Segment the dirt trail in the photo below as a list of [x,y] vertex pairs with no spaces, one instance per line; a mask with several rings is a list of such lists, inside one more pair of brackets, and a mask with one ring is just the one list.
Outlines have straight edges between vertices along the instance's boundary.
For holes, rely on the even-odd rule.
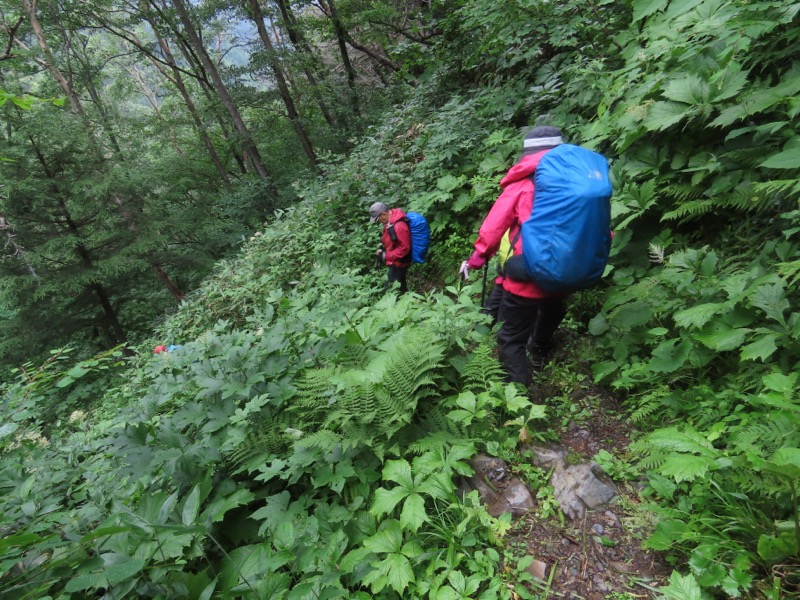
[[[572,520],[565,518],[546,489],[534,492],[538,505],[526,515],[516,520],[508,541],[516,557],[527,555],[535,559],[528,570],[534,577],[529,587],[539,596],[545,591],[549,597],[595,600],[617,600],[658,597],[657,588],[665,584],[672,570],[661,554],[641,547],[653,526],[648,513],[640,508],[639,492],[644,485],[637,480],[627,482],[620,475],[632,476],[634,468],[622,459],[614,463],[624,473],[613,473],[619,494],[608,506],[587,511],[583,517]],[[618,401],[605,390],[592,385],[588,372],[580,376],[559,366],[559,355],[538,375],[530,389],[532,401],[548,405],[550,411],[561,416],[554,433],[558,440],[550,443],[566,448],[576,461],[591,459],[604,450],[618,459],[625,456],[634,431]]]

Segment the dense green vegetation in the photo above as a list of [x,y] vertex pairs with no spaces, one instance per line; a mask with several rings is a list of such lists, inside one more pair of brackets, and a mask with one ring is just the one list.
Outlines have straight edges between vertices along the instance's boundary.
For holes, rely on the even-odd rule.
[[[665,597],[756,596],[778,598],[796,588],[799,563],[800,400],[798,396],[800,241],[800,62],[799,3],[688,0],[553,4],[464,0],[438,2],[202,3],[13,3],[0,1],[1,234],[0,363],[4,365],[0,435],[0,595],[5,598],[503,598],[532,596],[517,558],[501,544],[509,521],[491,518],[473,496],[459,497],[455,481],[477,449],[515,461],[520,428],[545,440],[555,407],[532,404],[521,390],[501,385],[486,321],[478,314],[479,281],[462,287],[455,273],[528,124],[558,124],[569,140],[597,149],[610,158],[615,185],[613,258],[604,284],[573,299],[570,325],[584,337],[576,358],[591,361],[596,379],[621,395],[643,435],[631,449],[648,484],[643,494],[659,522],[646,544],[667,554],[677,566]],[[375,200],[424,212],[433,226],[432,263],[411,273],[417,295],[382,296],[383,273],[371,265],[377,230],[366,225],[365,208]],[[247,21],[255,43],[241,50],[230,27]],[[154,343],[181,344],[173,353],[151,356]]]

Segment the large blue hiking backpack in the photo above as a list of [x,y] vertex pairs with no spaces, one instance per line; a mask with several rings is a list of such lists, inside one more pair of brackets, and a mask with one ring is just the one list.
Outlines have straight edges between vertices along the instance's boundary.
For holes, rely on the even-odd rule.
[[411,259],[413,263],[424,263],[426,258],[430,242],[430,230],[429,225],[424,216],[417,212],[412,211],[407,213],[405,218],[409,226],[411,239]]
[[571,292],[593,287],[601,277],[607,264],[611,244],[610,221],[610,200],[612,193],[607,160],[600,154],[574,145],[562,144],[549,151],[541,158],[534,176],[535,187],[533,209],[530,218],[522,224],[521,233],[525,267],[539,287],[548,292]]

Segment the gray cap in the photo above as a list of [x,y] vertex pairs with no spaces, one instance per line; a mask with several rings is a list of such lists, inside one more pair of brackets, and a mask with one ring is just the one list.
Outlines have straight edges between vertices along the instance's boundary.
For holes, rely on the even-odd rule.
[[388,210],[388,207],[382,202],[375,202],[370,206],[369,210],[370,218],[369,222],[373,223],[379,218],[380,214]]
[[523,141],[523,155],[529,154],[554,147],[563,143],[561,130],[553,126],[535,126],[527,132]]

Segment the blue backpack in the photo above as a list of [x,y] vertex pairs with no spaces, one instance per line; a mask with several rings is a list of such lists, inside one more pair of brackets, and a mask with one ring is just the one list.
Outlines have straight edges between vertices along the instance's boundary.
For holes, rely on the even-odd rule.
[[567,293],[592,287],[601,278],[607,263],[611,245],[610,222],[610,200],[612,193],[607,160],[600,154],[574,145],[562,144],[549,151],[541,158],[534,176],[534,205],[530,218],[521,225],[521,235],[525,267],[539,287],[546,291]]
[[405,219],[409,226],[411,239],[411,259],[413,263],[424,263],[430,243],[430,229],[427,221],[424,216],[419,213],[411,211],[407,213]]

